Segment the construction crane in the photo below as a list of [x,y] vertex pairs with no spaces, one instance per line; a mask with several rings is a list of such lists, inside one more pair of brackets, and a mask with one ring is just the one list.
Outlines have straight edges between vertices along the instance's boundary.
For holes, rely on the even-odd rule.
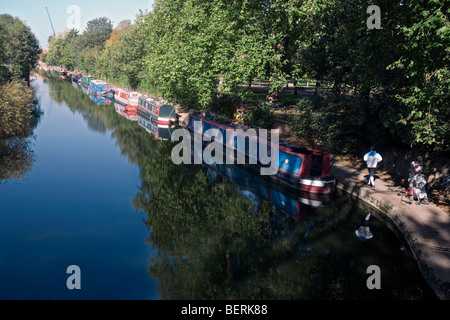
[[55,31],[53,25],[49,12],[47,6],[46,8],[47,12],[50,23],[52,28],[54,37],[56,37]]

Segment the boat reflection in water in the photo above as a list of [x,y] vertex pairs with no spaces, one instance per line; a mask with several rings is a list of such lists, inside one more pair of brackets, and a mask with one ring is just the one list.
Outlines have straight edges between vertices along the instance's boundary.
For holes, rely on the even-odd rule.
[[288,215],[297,221],[304,220],[309,212],[315,208],[321,207],[331,203],[331,197],[326,195],[311,194],[306,192],[297,193],[288,189],[275,184],[266,178],[255,174],[238,165],[226,164],[215,164],[209,165],[203,164],[206,168],[209,181],[213,182],[217,179],[219,174],[223,178],[233,183],[237,186],[237,190],[243,195],[256,202],[260,199],[265,201],[274,206],[282,212]]
[[115,109],[118,114],[124,117],[128,120],[133,121],[138,121],[138,119],[137,112],[132,110],[127,110],[126,106],[115,101]]
[[110,97],[96,96],[92,94],[88,91],[88,89],[83,86],[81,86],[82,91],[89,96],[90,100],[99,105],[109,105],[113,102],[114,98]]
[[109,105],[113,102],[113,98],[101,96],[96,96],[89,93],[89,96],[91,100],[95,103],[99,105]]
[[[231,164],[215,164],[209,165],[203,162],[203,166],[207,174],[209,182],[214,184],[220,176],[225,180],[235,184],[239,192],[257,204],[260,200],[265,201],[277,208],[281,212],[291,217],[296,221],[304,220],[307,217],[308,213],[316,208],[332,204],[331,195],[326,195],[300,191],[287,188],[275,183],[266,177],[254,173],[242,166]],[[138,124],[158,139],[165,140],[171,140],[172,133],[178,127],[158,125],[145,113],[138,108],[137,117]],[[127,117],[121,109],[116,106],[116,111],[123,116]],[[191,152],[193,157],[194,151]]]
[[137,116],[137,120],[139,125],[145,129],[148,132],[154,135],[157,139],[166,140],[170,140],[173,132],[176,128],[175,126],[167,125],[159,125],[154,122],[147,114],[141,111],[141,109],[138,109]]

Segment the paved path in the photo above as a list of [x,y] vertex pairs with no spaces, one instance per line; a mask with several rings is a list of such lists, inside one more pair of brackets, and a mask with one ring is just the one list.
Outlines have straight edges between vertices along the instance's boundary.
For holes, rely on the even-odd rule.
[[332,168],[332,174],[337,180],[337,187],[350,193],[378,209],[401,233],[418,261],[419,267],[427,281],[439,297],[446,300],[450,300],[450,216],[444,211],[432,203],[428,205],[409,203],[400,188],[395,188],[392,184],[379,179],[375,181],[376,191],[369,188],[366,181],[367,170],[361,171],[335,163]]

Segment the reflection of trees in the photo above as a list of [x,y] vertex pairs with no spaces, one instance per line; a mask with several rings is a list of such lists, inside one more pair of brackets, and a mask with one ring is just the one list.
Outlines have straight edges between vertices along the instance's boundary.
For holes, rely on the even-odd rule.
[[[149,274],[158,280],[162,299],[351,299],[372,298],[388,294],[391,298],[410,299],[421,298],[421,294],[416,285],[404,274],[409,272],[414,279],[414,271],[405,269],[404,258],[395,251],[385,248],[384,234],[377,233],[376,238],[381,240],[360,243],[354,234],[354,229],[363,215],[357,204],[343,197],[336,199],[333,206],[317,209],[303,221],[296,222],[288,216],[280,213],[266,202],[260,200],[255,213],[255,203],[238,192],[233,184],[219,182],[211,185],[202,166],[175,166],[171,160],[172,142],[155,139],[135,122],[129,121],[117,114],[112,106],[97,106],[80,90],[76,90],[69,83],[56,78],[47,80],[54,92],[52,98],[58,101],[65,101],[73,112],[78,112],[90,123],[103,123],[98,126],[89,126],[111,131],[112,137],[116,139],[123,155],[140,166],[141,185],[133,201],[134,208],[147,214],[145,223],[150,233],[147,241],[160,253],[150,259]],[[384,272],[383,292],[369,291],[364,284],[367,279],[366,268],[372,264],[378,264]],[[398,269],[389,275],[389,264],[384,267],[382,263],[398,264]],[[401,283],[402,279],[408,279],[407,285]]]
[[10,179],[20,180],[31,169],[34,159],[34,155],[31,149],[29,148],[29,144],[26,139],[16,137],[5,139],[6,140],[0,139],[0,181]]

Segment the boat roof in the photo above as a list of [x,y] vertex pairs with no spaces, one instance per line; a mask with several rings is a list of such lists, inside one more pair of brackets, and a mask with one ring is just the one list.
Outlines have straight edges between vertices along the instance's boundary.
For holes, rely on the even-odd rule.
[[109,84],[105,81],[101,80],[91,80],[91,83],[98,84]]
[[[302,146],[290,143],[287,141],[279,140],[279,150],[286,153],[295,154],[327,154],[327,153]],[[201,116],[191,115],[189,116],[223,129],[225,130],[230,129],[234,130],[235,129],[239,129],[238,127],[231,125],[230,121],[224,120],[222,123],[217,121],[204,119]],[[249,139],[260,141],[259,137],[254,137],[250,136]],[[270,140],[266,142],[270,143]]]
[[140,96],[142,96],[142,94],[136,91],[133,91],[129,89],[119,88],[115,90],[117,91],[115,92],[122,92],[130,94],[136,94]]

